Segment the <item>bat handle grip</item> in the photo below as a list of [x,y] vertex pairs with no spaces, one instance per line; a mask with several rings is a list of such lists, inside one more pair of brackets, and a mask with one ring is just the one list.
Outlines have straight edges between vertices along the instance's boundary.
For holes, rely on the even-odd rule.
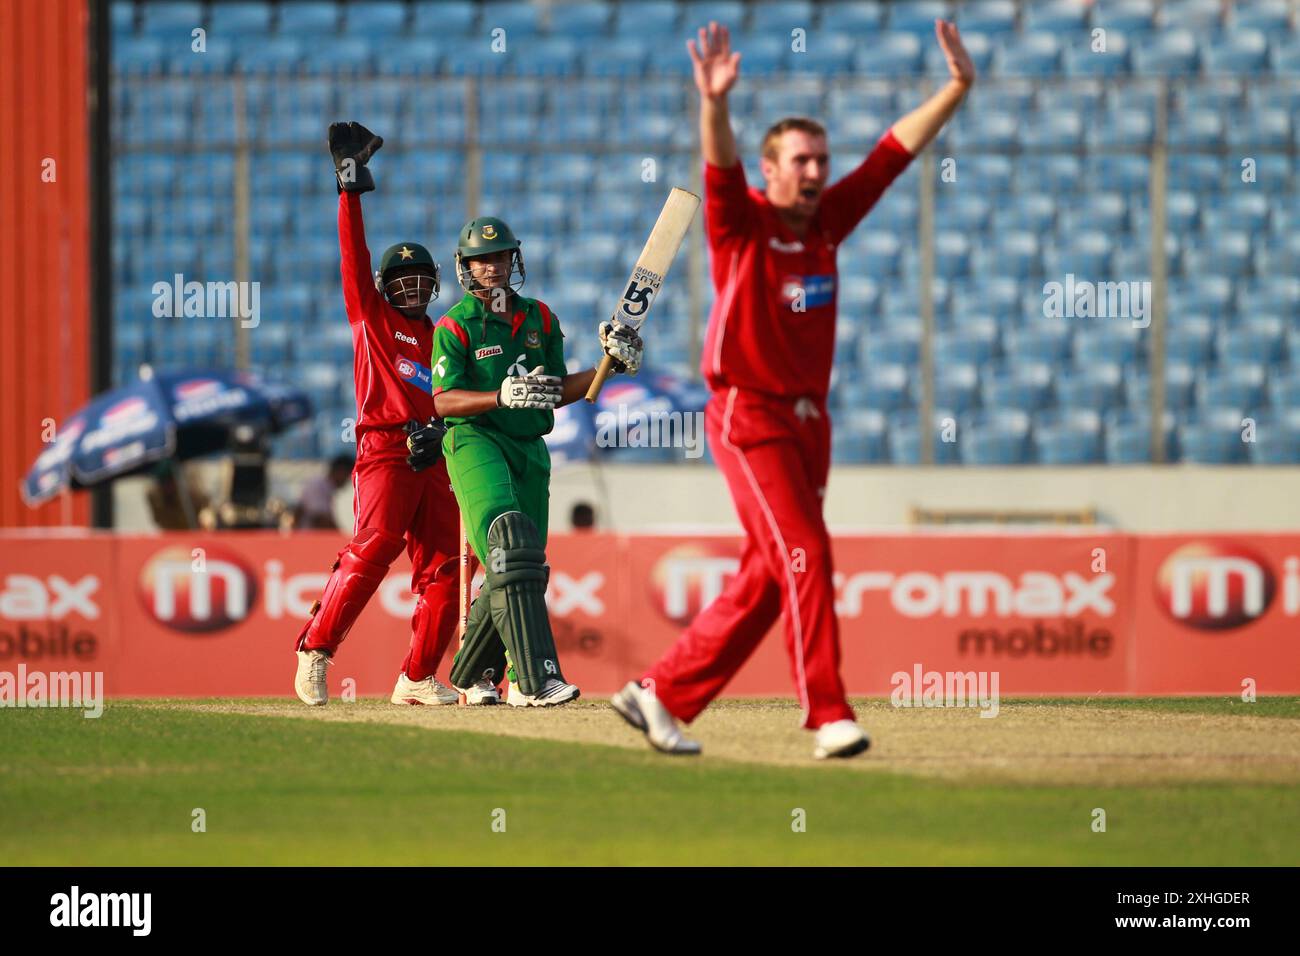
[[594,404],[606,380],[613,371],[613,358],[606,353],[597,368],[596,374],[587,391],[585,398],[588,403]]

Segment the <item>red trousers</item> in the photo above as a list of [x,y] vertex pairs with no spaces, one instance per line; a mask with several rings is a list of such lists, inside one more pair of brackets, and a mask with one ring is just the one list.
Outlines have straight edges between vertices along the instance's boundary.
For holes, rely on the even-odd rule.
[[353,474],[355,527],[352,540],[340,551],[317,609],[298,637],[299,649],[325,649],[333,654],[388,571],[388,567],[405,546],[413,567],[411,590],[418,598],[412,620],[412,640],[401,670],[411,680],[422,680],[435,673],[456,628],[459,575],[459,511],[443,461],[417,474],[407,464],[404,432],[373,430],[362,435]]
[[746,536],[739,572],[645,676],[657,697],[675,717],[690,722],[711,702],[746,661],[779,616],[784,615],[784,635],[805,727],[815,728],[832,721],[853,718],[839,674],[840,654],[838,626],[834,610],[833,575],[830,541],[821,508],[830,464],[830,424],[825,405],[806,399],[787,401],[734,388],[714,394],[706,410],[706,428],[711,450],[728,485]]

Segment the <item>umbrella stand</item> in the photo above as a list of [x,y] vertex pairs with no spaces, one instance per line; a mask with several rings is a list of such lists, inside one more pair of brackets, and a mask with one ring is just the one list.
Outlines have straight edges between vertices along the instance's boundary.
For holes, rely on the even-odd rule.
[[178,488],[178,493],[186,516],[187,526],[191,531],[197,528],[197,520],[194,507],[183,466],[175,458],[169,460]]

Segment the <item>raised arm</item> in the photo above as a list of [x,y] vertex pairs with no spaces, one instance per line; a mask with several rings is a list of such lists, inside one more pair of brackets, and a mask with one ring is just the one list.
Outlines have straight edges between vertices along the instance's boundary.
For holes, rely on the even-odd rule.
[[696,41],[687,40],[687,46],[693,65],[694,79],[700,95],[700,125],[702,154],[705,161],[715,167],[729,168],[738,162],[738,153],[734,135],[730,123],[727,96],[738,75],[740,54],[731,52],[729,33],[725,27],[711,21],[707,29],[699,29],[697,49]]
[[892,128],[893,135],[908,152],[914,155],[918,153],[934,139],[962,102],[975,79],[975,70],[954,23],[936,20],[935,32],[948,64],[950,79],[947,84],[914,110],[898,120]]
[[339,199],[338,222],[343,290],[349,321],[360,321],[366,308],[371,308],[378,299],[371,270],[371,260],[365,236],[360,194],[375,188],[372,174],[364,164],[382,146],[383,140],[358,123],[331,123],[328,136],[329,149],[335,165]]

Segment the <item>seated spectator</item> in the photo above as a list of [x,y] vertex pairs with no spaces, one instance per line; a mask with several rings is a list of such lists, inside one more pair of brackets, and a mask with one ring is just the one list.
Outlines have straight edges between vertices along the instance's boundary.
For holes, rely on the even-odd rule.
[[295,526],[300,529],[317,529],[340,530],[334,516],[333,501],[336,492],[348,482],[353,469],[353,458],[340,454],[331,460],[325,473],[309,480],[303,485],[300,501],[295,513]]

